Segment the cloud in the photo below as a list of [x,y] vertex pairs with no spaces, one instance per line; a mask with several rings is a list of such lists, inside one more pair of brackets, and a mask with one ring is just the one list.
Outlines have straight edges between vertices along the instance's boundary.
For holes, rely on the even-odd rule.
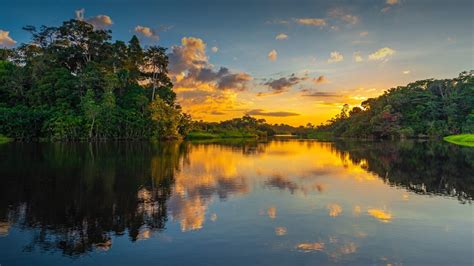
[[134,28],[135,32],[140,33],[146,37],[151,38],[159,39],[159,37],[155,32],[154,30],[149,27],[138,25]]
[[289,21],[288,20],[276,19],[274,20],[266,21],[266,24],[281,24],[286,25],[284,24],[289,24]]
[[0,47],[7,47],[15,45],[17,42],[9,36],[9,31],[0,30]]
[[193,113],[193,119],[205,119],[211,116],[227,114],[230,112],[242,111],[250,109],[248,103],[238,100],[238,96],[241,91],[247,90],[253,80],[252,76],[244,72],[233,71],[225,67],[216,67],[209,62],[209,58],[206,53],[206,44],[201,38],[185,37],[181,39],[181,44],[172,46],[168,55],[169,59],[169,74],[175,88],[179,102],[185,112]]
[[214,66],[209,63],[206,53],[206,45],[202,39],[191,37],[184,37],[181,41],[181,45],[173,46],[169,55],[169,71],[174,83],[178,87],[195,88],[203,85],[211,89],[243,91],[247,89],[248,82],[253,79],[249,74],[242,72],[233,72],[225,67],[221,67],[217,70],[214,70]]
[[376,61],[388,61],[388,60],[396,51],[388,47],[384,47],[369,55],[369,60]]
[[326,83],[328,82],[327,78],[324,76],[322,75],[318,77],[313,79],[313,82],[317,84]]
[[342,21],[353,25],[358,23],[359,21],[359,17],[351,14],[339,8],[336,8],[329,11],[329,16],[338,19]]
[[253,80],[252,76],[246,73],[241,72],[239,73],[230,73],[229,70],[226,74],[220,77],[217,83],[219,89],[232,89],[242,91],[247,89],[247,85],[249,81]]
[[303,77],[299,77],[294,74],[293,74],[288,77],[283,77],[276,79],[271,80],[264,83],[262,84],[267,86],[276,94],[284,92],[288,90],[293,86],[296,85],[302,81],[306,80],[308,78]]
[[211,48],[211,50],[213,53],[217,53],[219,49],[217,49],[219,48],[215,46]]
[[285,117],[296,116],[300,115],[300,114],[292,112],[281,111],[269,112],[265,111],[262,109],[254,109],[252,110],[251,110],[246,113],[247,115],[258,116],[278,117]]
[[330,58],[328,59],[328,63],[333,63],[343,61],[344,58],[342,54],[337,51],[334,51],[330,53]]
[[314,26],[318,26],[322,27],[327,25],[326,21],[325,19],[317,18],[300,18],[295,20],[298,24],[303,25]]
[[82,9],[76,10],[75,11],[75,15],[77,20],[82,20],[80,21],[84,20],[84,16],[85,10],[83,7]]
[[369,35],[369,32],[367,31],[362,31],[364,32],[360,32],[359,35],[359,36],[364,37]]
[[391,6],[395,6],[396,5],[401,4],[400,0],[386,0],[387,7],[386,5],[385,7],[381,9],[381,12],[385,13],[389,11],[391,8]]
[[313,91],[307,89],[302,91],[307,92],[302,96],[314,97],[323,98],[327,98],[340,97],[340,95],[332,93],[327,92]]
[[402,73],[406,75],[411,73],[411,71],[409,70],[404,70]]
[[169,69],[170,73],[176,75],[181,73],[185,71],[191,71],[198,70],[204,67],[208,66],[208,58],[205,51],[206,45],[202,39],[191,37],[184,37],[181,41],[181,45],[173,46],[169,55],[169,59],[170,63]]
[[353,60],[358,63],[363,62],[363,57],[362,57],[360,52],[354,52],[353,55]]
[[298,249],[306,252],[311,251],[323,251],[325,248],[325,244],[322,242],[316,242],[312,243],[300,243],[295,247]]
[[270,61],[274,61],[277,60],[278,53],[276,53],[278,52],[274,49],[270,51],[267,56]]
[[391,5],[399,4],[401,2],[398,0],[386,0],[386,4]]
[[82,21],[84,21],[91,24],[96,28],[101,29],[103,29],[113,24],[112,18],[106,15],[98,15],[93,17],[87,18],[85,18],[85,9],[80,9],[75,11],[76,19]]
[[277,40],[284,40],[288,39],[288,35],[283,33],[278,34],[275,38]]

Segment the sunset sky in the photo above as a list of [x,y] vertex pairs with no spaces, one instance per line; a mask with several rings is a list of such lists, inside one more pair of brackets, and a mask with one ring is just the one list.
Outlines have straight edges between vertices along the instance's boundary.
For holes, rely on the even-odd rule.
[[392,87],[427,78],[451,78],[466,70],[474,69],[473,0],[442,1],[432,0],[300,1],[267,0],[211,1],[139,1],[77,1],[73,0],[55,1],[1,1],[0,20],[0,47],[14,47],[29,40],[29,35],[20,28],[26,25],[58,25],[65,20],[76,18],[88,21],[98,27],[112,30],[114,39],[127,41],[136,33],[144,46],[157,45],[167,47],[170,59],[170,71],[180,103],[196,120],[217,121],[249,114],[273,123],[300,125],[308,123],[318,124],[337,114],[344,103],[355,105]]

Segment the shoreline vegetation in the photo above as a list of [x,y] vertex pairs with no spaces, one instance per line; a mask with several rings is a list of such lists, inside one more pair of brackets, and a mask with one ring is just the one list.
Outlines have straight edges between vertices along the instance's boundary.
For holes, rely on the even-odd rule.
[[418,81],[388,90],[381,96],[369,99],[350,109],[346,103],[339,114],[324,124],[317,126],[312,124],[296,127],[285,124],[270,124],[265,121],[248,115],[220,122],[209,122],[192,120],[192,114],[185,113],[177,102],[172,82],[168,74],[169,59],[165,48],[157,46],[142,48],[137,37],[133,36],[128,43],[119,40],[112,42],[112,31],[99,29],[84,21],[72,19],[57,27],[41,27],[27,26],[23,29],[31,34],[31,41],[12,49],[0,48],[0,143],[11,141],[93,141],[116,140],[158,140],[187,139],[191,140],[230,139],[262,139],[278,135],[291,135],[322,140],[330,140],[342,138],[367,139],[439,138],[449,135],[474,133],[474,71],[462,72],[457,78],[440,80],[431,79]]
[[10,138],[0,134],[0,144],[1,144],[7,143],[12,141],[14,140]]
[[459,135],[453,135],[444,137],[443,139],[448,142],[458,145],[472,147],[474,147],[474,134],[461,134]]

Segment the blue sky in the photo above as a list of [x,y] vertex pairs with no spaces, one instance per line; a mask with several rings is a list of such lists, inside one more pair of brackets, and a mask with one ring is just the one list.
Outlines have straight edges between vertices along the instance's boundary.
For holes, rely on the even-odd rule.
[[[128,40],[136,33],[144,45],[157,44],[166,47],[183,46],[182,37],[193,37],[200,40],[206,46],[192,50],[198,52],[202,48],[209,68],[227,67],[234,73],[245,73],[250,78],[245,78],[245,88],[218,90],[215,84],[203,84],[199,80],[182,84],[175,78],[176,89],[185,109],[195,113],[197,118],[216,121],[255,110],[268,120],[301,124],[305,121],[319,123],[336,113],[344,102],[355,105],[365,98],[376,96],[391,87],[426,78],[454,78],[460,71],[473,69],[473,1],[465,0],[449,1],[403,0],[331,1],[271,1],[267,0],[215,1],[44,1],[1,1],[0,29],[17,43],[28,42],[29,35],[20,28],[26,25],[57,25],[64,21],[75,17],[75,10],[84,9],[85,19],[105,14],[114,22],[106,27],[113,31],[113,39]],[[281,78],[289,80],[292,74],[298,78],[283,88],[264,85]],[[148,37],[135,31],[137,26],[148,27],[158,36]],[[288,112],[289,116],[271,116],[272,111]],[[276,53],[276,60],[271,60],[269,54],[274,49]],[[311,82],[323,75],[325,82]],[[287,38],[275,39],[280,33]],[[333,52],[336,57],[328,61]],[[217,52],[212,51],[211,47],[217,47]],[[308,98],[308,94],[320,96]]]

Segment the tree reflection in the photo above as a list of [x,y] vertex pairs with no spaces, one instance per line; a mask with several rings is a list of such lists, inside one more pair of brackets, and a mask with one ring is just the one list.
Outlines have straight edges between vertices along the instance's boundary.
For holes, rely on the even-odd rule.
[[334,142],[333,149],[340,154],[342,159],[348,157],[353,163],[363,164],[367,171],[374,173],[391,185],[404,187],[418,194],[432,194],[457,197],[461,203],[471,202],[474,194],[474,149],[467,147],[462,147],[443,142],[415,141],[388,142]]
[[187,145],[182,143],[155,144],[134,142],[114,144],[19,144],[3,146],[1,150],[0,175],[2,179],[0,206],[0,222],[10,224],[15,224],[23,229],[33,229],[34,235],[31,243],[25,250],[31,250],[39,247],[44,250],[60,249],[67,255],[78,255],[96,248],[106,250],[112,245],[111,234],[127,234],[132,241],[147,237],[154,232],[162,230],[167,219],[166,201],[170,196],[175,171],[179,169],[181,160],[185,160]]

